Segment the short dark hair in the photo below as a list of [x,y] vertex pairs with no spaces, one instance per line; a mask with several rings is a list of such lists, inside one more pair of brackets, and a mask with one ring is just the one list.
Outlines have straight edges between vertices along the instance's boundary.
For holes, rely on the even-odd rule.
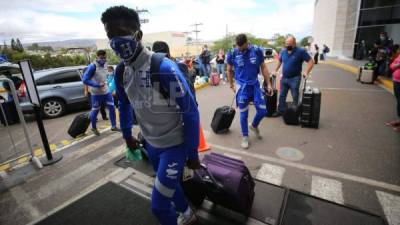
[[112,69],[110,70],[114,71],[114,67],[110,65],[106,67],[108,68],[106,69]]
[[247,41],[247,36],[244,34],[240,34],[236,36],[236,42],[237,46],[241,46],[246,43],[247,43],[248,39]]
[[96,56],[105,56],[106,55],[106,51],[104,50],[99,50],[96,52]]
[[169,58],[170,52],[170,51],[169,47],[167,43],[163,41],[157,41],[153,43],[152,50],[157,53],[166,53]]
[[[115,36],[123,36],[129,34],[129,32],[134,33],[132,32],[140,30],[140,22],[138,14],[134,9],[128,8],[124,6],[112,6],[102,13],[101,20],[104,25],[105,25],[108,38],[112,39],[111,38]],[[121,26],[125,28],[127,29],[121,29]]]

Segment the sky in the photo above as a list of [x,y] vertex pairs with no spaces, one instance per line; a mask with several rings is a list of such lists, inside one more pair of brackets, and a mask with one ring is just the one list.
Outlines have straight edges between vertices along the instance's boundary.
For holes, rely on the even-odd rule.
[[[270,38],[276,33],[286,34],[290,33],[300,38],[311,34],[314,8],[314,0],[143,0],[139,1],[134,0],[28,0],[0,0],[0,42],[8,41],[12,38],[18,38],[24,43],[29,43],[47,41],[55,41],[73,39],[90,39],[107,38],[100,20],[101,14],[107,8],[114,5],[123,5],[133,8],[146,9],[150,12],[139,15],[150,22],[142,25],[143,34],[165,31],[174,31],[189,32],[194,30],[193,23],[203,23],[197,28],[200,30],[199,39],[210,41],[224,37],[227,31],[235,34],[244,32],[251,33],[260,38]],[[196,37],[192,32],[191,37]]]

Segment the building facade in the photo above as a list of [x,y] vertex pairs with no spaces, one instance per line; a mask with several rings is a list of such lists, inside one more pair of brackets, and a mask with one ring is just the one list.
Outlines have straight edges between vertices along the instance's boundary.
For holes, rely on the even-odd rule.
[[363,39],[366,43],[368,48],[372,47],[374,42],[379,39],[379,32],[387,32],[389,37],[393,39],[394,43],[400,43],[400,0],[315,0],[313,30],[313,42],[321,46],[325,43],[331,50],[331,55],[343,58],[353,58],[359,44]]

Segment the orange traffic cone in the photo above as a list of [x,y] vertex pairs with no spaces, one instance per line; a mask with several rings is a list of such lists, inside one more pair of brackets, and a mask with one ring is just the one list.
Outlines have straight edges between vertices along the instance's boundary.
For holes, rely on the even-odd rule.
[[207,151],[211,149],[209,145],[206,142],[204,135],[203,130],[200,124],[200,132],[199,143],[198,152],[202,152]]

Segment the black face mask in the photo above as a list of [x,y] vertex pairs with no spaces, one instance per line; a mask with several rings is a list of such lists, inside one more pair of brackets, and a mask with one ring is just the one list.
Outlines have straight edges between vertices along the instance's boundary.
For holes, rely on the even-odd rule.
[[288,51],[292,51],[293,50],[293,46],[286,46],[286,48]]

